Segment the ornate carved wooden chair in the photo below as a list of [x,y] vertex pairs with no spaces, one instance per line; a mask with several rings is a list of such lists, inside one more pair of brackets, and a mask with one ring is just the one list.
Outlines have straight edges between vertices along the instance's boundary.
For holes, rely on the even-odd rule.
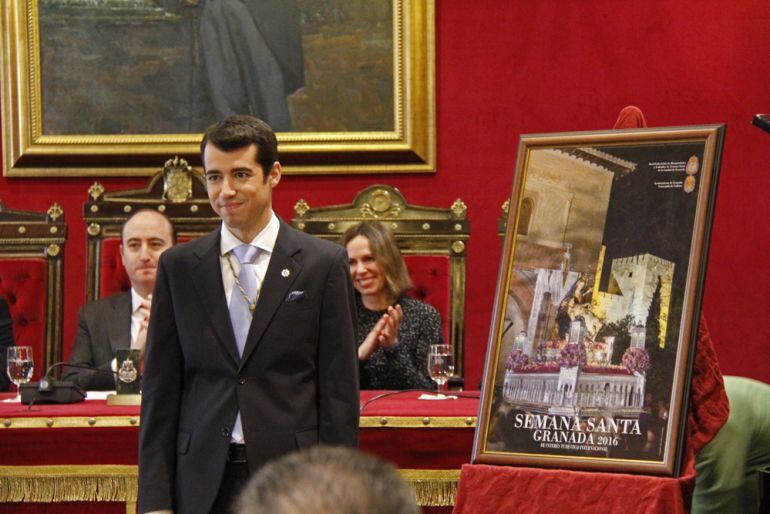
[[55,202],[46,213],[7,209],[0,203],[0,295],[8,304],[12,319],[15,344],[32,346],[35,363],[33,375],[35,379],[41,376],[50,365],[61,360],[63,249],[67,234],[61,207]]
[[209,204],[203,176],[188,165],[185,160],[177,157],[167,161],[162,169],[151,178],[147,187],[140,189],[105,192],[101,183],[95,182],[88,191],[89,198],[84,207],[84,217],[88,233],[86,287],[87,301],[98,299],[119,291],[128,289],[130,285],[120,257],[120,230],[123,223],[134,212],[141,209],[156,209],[168,216],[174,225],[178,241],[190,240],[216,228],[221,221]]
[[466,205],[458,198],[450,208],[442,208],[410,205],[397,188],[386,185],[374,185],[359,192],[350,204],[312,208],[302,199],[295,204],[295,217],[291,220],[294,227],[313,235],[337,242],[348,228],[363,220],[380,220],[393,231],[408,267],[414,284],[411,295],[434,306],[441,313],[445,341],[453,345],[456,362],[455,376],[463,376],[463,348],[466,268],[466,245],[470,234]]

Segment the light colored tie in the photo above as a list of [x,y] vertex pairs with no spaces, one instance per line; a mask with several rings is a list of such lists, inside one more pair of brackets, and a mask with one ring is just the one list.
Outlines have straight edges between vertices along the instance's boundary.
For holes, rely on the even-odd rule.
[[[259,289],[254,268],[256,259],[261,251],[253,246],[244,244],[233,249],[233,253],[240,263],[240,271],[238,275],[238,281],[243,289],[243,293],[238,286],[238,283],[234,283],[231,293],[229,312],[233,330],[239,354],[242,358],[253,315],[244,294],[249,297],[251,302],[256,302]],[[231,441],[242,443],[245,439],[242,426],[241,413],[238,411],[231,435]]]
[[[259,291],[255,270],[255,262],[260,250],[252,245],[240,245],[234,249],[233,253],[240,263],[240,271],[238,275],[238,281],[233,284],[229,308],[230,317],[239,355],[243,354],[253,315],[249,307],[249,301],[256,303],[256,296]],[[249,298],[248,302],[245,296]]]

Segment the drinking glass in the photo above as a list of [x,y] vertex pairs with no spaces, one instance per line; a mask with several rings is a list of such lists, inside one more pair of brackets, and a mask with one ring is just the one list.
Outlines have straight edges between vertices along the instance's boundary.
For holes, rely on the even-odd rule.
[[454,356],[452,346],[444,344],[435,344],[429,346],[428,361],[427,365],[430,377],[437,385],[437,391],[442,392],[447,391],[447,383],[449,379],[453,374],[454,370]]
[[9,378],[17,387],[17,394],[16,399],[20,400],[20,385],[30,381],[33,371],[34,365],[32,353],[32,348],[29,346],[12,346],[7,349],[7,373]]

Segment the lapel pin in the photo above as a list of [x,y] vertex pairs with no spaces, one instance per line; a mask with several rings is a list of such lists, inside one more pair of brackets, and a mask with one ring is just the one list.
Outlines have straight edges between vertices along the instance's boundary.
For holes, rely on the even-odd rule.
[[290,270],[285,268],[281,272],[282,277],[287,278],[285,277],[289,277],[290,273]]

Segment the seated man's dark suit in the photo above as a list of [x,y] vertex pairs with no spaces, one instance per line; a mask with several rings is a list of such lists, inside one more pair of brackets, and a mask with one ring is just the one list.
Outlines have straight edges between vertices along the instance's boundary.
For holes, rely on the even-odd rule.
[[281,222],[243,353],[239,359],[222,279],[219,230],[190,242],[172,247],[161,255],[153,297],[145,361],[139,451],[139,512],[173,508],[175,514],[207,513],[213,504],[224,473],[236,413],[241,413],[249,470],[251,474],[267,461],[301,448],[319,444],[357,446],[359,407],[354,296],[346,252],[342,247],[301,233]]
[[[104,299],[87,304],[79,311],[77,338],[70,358],[69,363],[96,368],[107,372],[112,371],[111,363],[116,354],[117,349],[131,347],[131,313],[132,303],[130,290],[112,295]],[[115,390],[114,375],[108,373],[65,367],[61,379],[74,381],[84,390]]]

